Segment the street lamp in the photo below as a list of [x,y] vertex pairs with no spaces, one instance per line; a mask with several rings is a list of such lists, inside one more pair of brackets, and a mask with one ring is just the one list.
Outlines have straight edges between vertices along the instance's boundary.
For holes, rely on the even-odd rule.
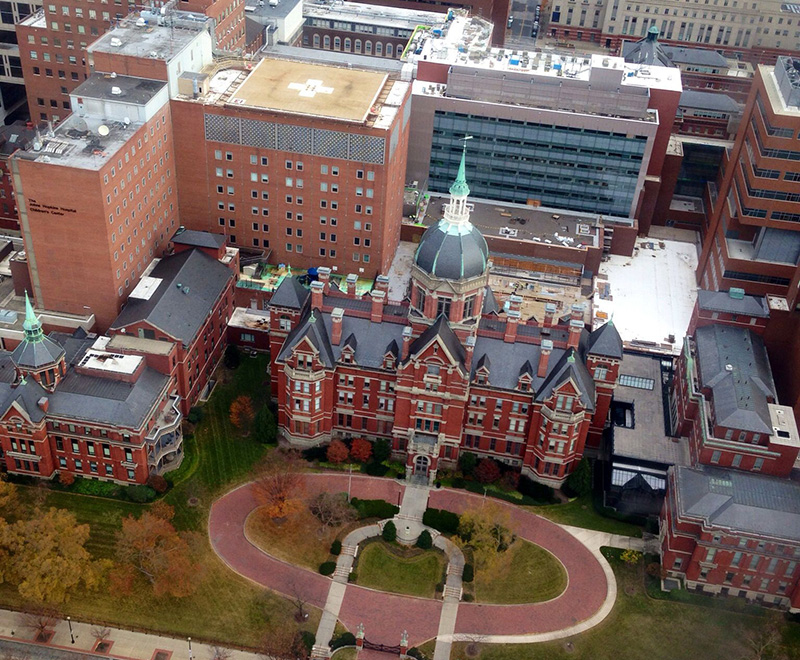
[[191,637],[187,637],[188,641],[189,657],[189,660],[192,660],[193,657],[192,652],[192,644]]
[[72,627],[71,621],[71,617],[67,616],[67,620],[72,644],[75,644],[75,639]]

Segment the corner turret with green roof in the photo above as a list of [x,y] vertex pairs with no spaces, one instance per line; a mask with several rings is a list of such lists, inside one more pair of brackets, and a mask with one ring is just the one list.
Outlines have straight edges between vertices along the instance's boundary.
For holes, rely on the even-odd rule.
[[471,193],[466,178],[466,143],[465,141],[463,148],[459,167],[456,179],[449,189],[450,194],[454,196],[461,196],[466,197]]
[[[13,352],[11,358],[21,377],[31,374],[45,387],[54,387],[58,377],[63,371],[63,364],[65,352],[61,345],[44,334],[40,320],[36,317],[33,307],[26,291],[25,296],[25,319],[23,323],[24,337],[22,341]],[[42,375],[49,370],[53,370],[52,376]]]

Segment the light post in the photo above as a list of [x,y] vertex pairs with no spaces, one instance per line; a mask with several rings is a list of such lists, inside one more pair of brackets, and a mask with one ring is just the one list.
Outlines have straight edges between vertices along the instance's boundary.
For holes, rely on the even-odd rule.
[[189,656],[189,660],[192,660],[193,656],[192,647],[191,637],[187,637],[188,641]]
[[75,640],[72,626],[71,621],[71,617],[67,616],[67,620],[72,644],[75,644]]
[[350,502],[351,500],[351,494],[352,472],[352,463],[349,464],[349,469],[348,486],[347,501]]

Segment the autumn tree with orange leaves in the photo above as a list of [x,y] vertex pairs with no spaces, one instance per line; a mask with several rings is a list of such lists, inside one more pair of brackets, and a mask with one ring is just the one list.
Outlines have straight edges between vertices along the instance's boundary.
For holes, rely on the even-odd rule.
[[350,451],[350,455],[352,459],[361,463],[365,463],[369,461],[372,456],[372,445],[366,438],[358,437],[353,439]]
[[230,407],[229,414],[229,418],[232,425],[241,431],[243,435],[248,434],[255,415],[251,398],[246,395],[240,395],[233,400]]
[[133,588],[137,574],[149,581],[156,596],[186,597],[192,594],[197,586],[197,578],[201,573],[197,559],[199,543],[195,533],[177,531],[171,522],[174,512],[172,507],[160,500],[138,518],[129,515],[122,521],[122,528],[117,537],[117,553],[118,565],[110,577],[111,585],[122,593],[130,592]]
[[254,491],[256,499],[261,506],[265,507],[268,516],[274,519],[282,519],[301,508],[304,482],[302,471],[302,460],[296,452],[276,450],[268,454],[261,462],[255,471]]

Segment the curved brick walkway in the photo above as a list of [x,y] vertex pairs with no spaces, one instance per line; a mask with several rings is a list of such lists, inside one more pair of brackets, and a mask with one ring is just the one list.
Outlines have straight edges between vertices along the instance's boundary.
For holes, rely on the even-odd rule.
[[[543,547],[558,557],[567,570],[569,582],[566,591],[555,599],[544,603],[521,605],[488,605],[462,602],[459,606],[455,634],[475,633],[490,635],[493,641],[536,641],[541,639],[561,637],[597,624],[610,610],[616,590],[610,568],[599,561],[596,549],[590,549],[560,526],[518,507],[493,500],[510,511],[512,529],[518,536]],[[332,580],[317,573],[275,559],[254,546],[244,536],[245,519],[257,506],[249,483],[222,496],[212,506],[209,521],[209,535],[212,546],[225,563],[238,573],[277,592],[290,593],[300,585],[310,604],[323,608]],[[436,636],[442,607],[442,601],[384,593],[348,584],[338,617],[348,629],[354,630],[362,621],[370,641],[394,645],[398,643],[403,630],[408,630],[411,647]],[[383,499],[398,504],[405,486],[389,479],[353,475],[351,495],[364,499]],[[481,497],[463,491],[431,490],[429,506],[460,512],[472,505],[480,505]],[[308,474],[305,487],[310,496],[318,492],[341,492],[347,490],[348,475],[326,474]]]

